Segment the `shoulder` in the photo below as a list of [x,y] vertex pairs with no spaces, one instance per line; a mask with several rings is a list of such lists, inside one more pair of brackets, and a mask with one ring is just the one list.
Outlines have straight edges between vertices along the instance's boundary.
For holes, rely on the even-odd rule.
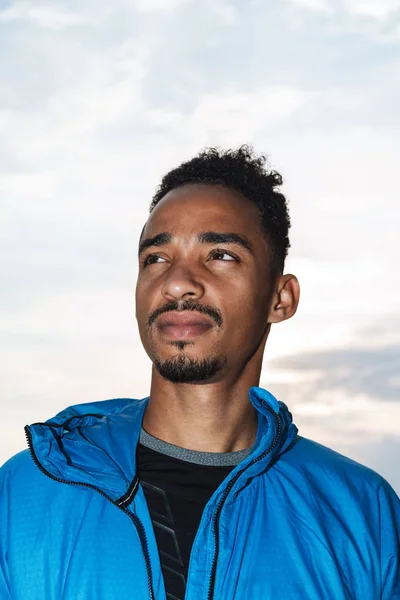
[[[64,409],[52,418],[42,423],[35,423],[28,428],[30,431],[34,430],[40,433],[45,430],[50,431],[52,436],[56,431],[58,436],[63,435],[64,431],[78,430],[83,426],[87,427],[98,426],[99,419],[107,421],[109,419],[126,420],[127,415],[131,416],[142,412],[147,399],[139,400],[128,398],[117,398],[88,403],[75,404]],[[18,488],[19,483],[26,486],[33,481],[40,480],[44,477],[32,458],[30,451],[27,449],[11,457],[0,469],[0,486],[4,491],[4,486],[11,485]],[[45,481],[51,481],[46,476]]]
[[17,521],[19,515],[27,513],[23,506],[30,502],[30,511],[37,503],[38,498],[45,494],[52,494],[51,488],[55,483],[40,472],[32,459],[29,450],[25,450],[15,455],[6,462],[0,469],[0,530],[8,529],[11,521]]
[[31,465],[33,465],[29,450],[23,450],[10,458],[0,467],[0,472],[2,479],[9,477],[12,473],[16,473],[16,474],[21,472],[26,473],[27,470],[29,470]]
[[282,467],[296,473],[295,477],[301,478],[309,490],[318,495],[327,495],[338,502],[345,502],[361,506],[364,510],[369,506],[377,507],[381,504],[382,498],[387,498],[396,508],[400,517],[400,500],[388,482],[379,474],[372,469],[357,462],[323,445],[298,435],[289,451],[284,456]]
[[140,407],[147,402],[147,398],[142,399],[120,398],[115,398],[86,403],[74,404],[64,409],[46,422],[57,425],[75,417],[97,416],[104,417],[116,415],[127,410],[135,410],[136,407]]
[[330,448],[319,443],[298,435],[293,445],[290,459],[294,461],[298,467],[302,468],[307,471],[311,470],[320,474],[325,473],[327,476],[348,477],[366,481],[373,485],[378,485],[384,480],[381,476],[369,467],[365,466]]
[[4,463],[0,469],[0,494],[3,495],[6,491],[16,487],[21,487],[21,489],[26,489],[30,482],[33,480],[41,479],[41,473],[32,460],[29,450],[24,450],[11,457],[9,460]]

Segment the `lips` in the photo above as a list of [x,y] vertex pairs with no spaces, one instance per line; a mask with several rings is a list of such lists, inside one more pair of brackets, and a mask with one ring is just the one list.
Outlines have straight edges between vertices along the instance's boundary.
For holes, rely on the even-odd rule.
[[209,319],[201,314],[190,311],[177,312],[172,311],[160,315],[156,321],[156,325],[163,335],[175,339],[190,338],[204,333],[213,327],[213,326]]

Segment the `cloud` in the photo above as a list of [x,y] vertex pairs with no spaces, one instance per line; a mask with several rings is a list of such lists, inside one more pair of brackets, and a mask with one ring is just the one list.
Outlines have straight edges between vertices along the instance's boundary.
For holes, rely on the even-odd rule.
[[325,13],[331,13],[332,9],[331,6],[331,2],[328,0],[285,0],[289,3],[294,7],[300,9]]
[[55,193],[57,182],[57,175],[51,171],[44,171],[36,173],[16,173],[0,174],[0,194],[5,195],[2,197],[10,196],[52,198]]
[[214,145],[216,139],[220,145],[239,145],[253,138],[257,132],[270,125],[274,125],[291,117],[309,101],[312,95],[298,88],[287,86],[265,86],[248,93],[240,92],[233,85],[231,89],[222,87],[220,90],[200,96],[192,111],[186,113],[161,109],[147,109],[146,116],[148,123],[153,127],[163,127],[174,136],[179,132],[183,132],[187,137],[187,142],[198,148],[209,145]]
[[16,1],[8,8],[0,12],[0,24],[10,23],[18,21],[26,21],[36,26],[56,30],[62,29],[69,27],[84,26],[93,23],[93,19],[81,12],[74,12],[65,8],[61,5],[55,6],[49,3],[36,5],[32,2]]
[[305,0],[286,0],[293,8],[303,10],[324,13],[332,15],[338,14],[344,9],[348,14],[354,17],[367,17],[383,21],[394,15],[396,12],[400,11],[400,1],[398,0]]
[[174,11],[193,1],[194,0],[132,0],[132,5],[134,8],[136,10],[143,13],[152,13],[167,12]]
[[240,94],[227,90],[221,93],[206,95],[201,98],[193,115],[193,120],[199,122],[206,123],[214,130],[231,130],[234,125],[242,127],[251,137],[255,127],[261,126],[266,122],[291,117],[304,103],[308,101],[310,96],[301,90],[291,87],[276,87],[272,86],[259,89],[254,94]]
[[323,350],[287,357],[276,361],[272,366],[292,372],[310,372],[311,376],[306,394],[311,402],[320,397],[321,393],[329,390],[334,394],[337,389],[345,389],[349,394],[364,395],[378,402],[383,401],[400,402],[400,388],[396,383],[398,374],[400,370],[400,344],[385,346],[375,346],[370,344],[369,346],[347,347],[330,350]]
[[343,0],[345,7],[350,14],[356,16],[362,16],[374,18],[378,20],[385,20],[400,10],[400,0]]
[[212,0],[209,3],[210,8],[214,13],[221,21],[221,23],[228,26],[232,26],[236,25],[240,22],[240,18],[239,13],[235,6],[228,0]]
[[[141,87],[147,62],[151,52],[148,44],[137,39],[135,43],[127,42],[119,46],[105,58],[102,54],[90,56],[72,78],[49,90],[45,101],[39,109],[28,112],[10,108],[2,122],[3,135],[8,137],[9,150],[15,155],[26,160],[37,160],[44,155],[60,150],[65,150],[69,147],[76,149],[76,139],[87,136],[98,128],[121,118],[127,112],[135,114],[141,103]],[[79,57],[71,55],[69,62],[78,68]]]

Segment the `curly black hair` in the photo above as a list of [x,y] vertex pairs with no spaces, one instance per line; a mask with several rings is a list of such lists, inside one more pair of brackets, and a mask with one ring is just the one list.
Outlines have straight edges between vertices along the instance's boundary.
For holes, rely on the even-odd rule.
[[282,176],[275,171],[266,169],[267,158],[262,155],[256,155],[252,147],[248,145],[244,145],[235,150],[230,149],[225,151],[214,147],[206,149],[193,158],[183,163],[166,174],[157,189],[150,206],[150,214],[158,203],[169,191],[187,184],[195,184],[222,185],[240,192],[248,199],[256,204],[259,210],[262,228],[269,242],[272,253],[272,270],[275,275],[283,272],[285,260],[290,244],[288,234],[290,226],[290,221],[286,198],[277,188],[282,185]]

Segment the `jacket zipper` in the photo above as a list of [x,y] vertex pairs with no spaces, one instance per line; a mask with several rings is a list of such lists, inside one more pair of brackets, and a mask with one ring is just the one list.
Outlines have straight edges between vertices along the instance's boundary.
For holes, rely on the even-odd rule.
[[128,511],[127,507],[132,501],[136,493],[138,486],[138,477],[136,475],[127,493],[120,499],[115,501],[99,488],[91,484],[80,482],[74,482],[55,477],[44,468],[39,461],[34,450],[32,442],[32,436],[28,426],[25,426],[25,433],[28,446],[33,461],[40,471],[52,480],[65,484],[89,488],[97,492],[126,514],[134,524],[139,538],[145,562],[150,600],[155,600],[152,578],[152,574],[149,550],[145,529],[142,522],[138,516]]
[[280,417],[271,409],[267,403],[261,400],[266,409],[273,415],[277,423],[277,432],[269,447],[258,457],[252,460],[245,468],[238,472],[234,478],[229,483],[226,488],[224,493],[221,497],[216,508],[213,519],[213,526],[214,544],[215,550],[211,570],[207,600],[213,600],[215,587],[216,572],[219,550],[219,525],[222,509],[229,493],[240,476],[250,467],[269,454],[276,446],[280,438],[282,427]]

